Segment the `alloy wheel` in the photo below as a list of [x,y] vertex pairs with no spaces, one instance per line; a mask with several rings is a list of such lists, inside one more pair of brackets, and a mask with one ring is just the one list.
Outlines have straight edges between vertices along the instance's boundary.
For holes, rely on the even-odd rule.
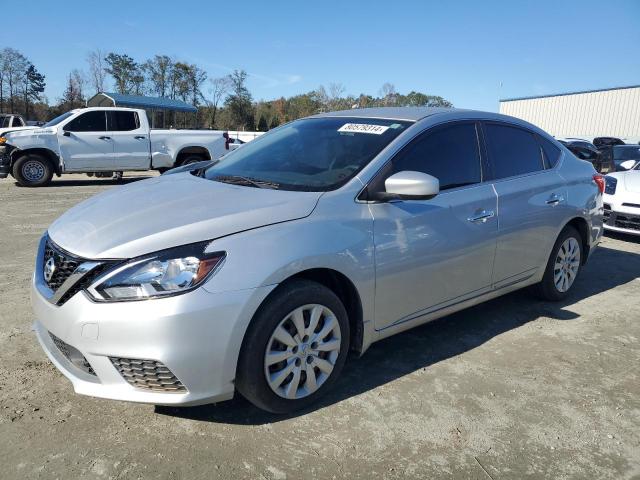
[[561,245],[558,251],[554,266],[554,283],[556,288],[559,292],[563,293],[569,290],[576,278],[580,267],[580,247],[577,240],[573,237],[568,237]]
[[300,307],[291,312],[277,325],[268,342],[264,360],[264,369],[267,381],[271,389],[282,398],[297,399],[307,397],[319,389],[331,375],[339,356],[341,344],[341,333],[339,323],[334,313],[328,307],[318,304],[309,304]]

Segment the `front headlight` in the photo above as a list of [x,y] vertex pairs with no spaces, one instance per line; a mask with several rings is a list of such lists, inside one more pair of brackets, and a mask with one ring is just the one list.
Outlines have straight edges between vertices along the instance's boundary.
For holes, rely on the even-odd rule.
[[203,253],[210,242],[187,245],[158,252],[131,260],[124,265],[120,265],[98,279],[96,283],[87,289],[89,293],[96,301],[120,301],[139,300],[163,297],[184,293],[194,289],[205,281],[222,263],[226,255],[224,252]]

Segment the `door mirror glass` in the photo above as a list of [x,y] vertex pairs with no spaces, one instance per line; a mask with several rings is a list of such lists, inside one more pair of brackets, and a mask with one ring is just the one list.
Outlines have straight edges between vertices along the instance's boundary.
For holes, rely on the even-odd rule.
[[619,167],[623,170],[629,170],[633,168],[635,166],[636,162],[635,160],[628,160],[621,163],[620,163]]
[[389,198],[393,198],[411,200],[426,200],[435,197],[439,192],[439,180],[431,175],[425,173],[413,171],[401,171],[389,177],[385,181],[385,189]]

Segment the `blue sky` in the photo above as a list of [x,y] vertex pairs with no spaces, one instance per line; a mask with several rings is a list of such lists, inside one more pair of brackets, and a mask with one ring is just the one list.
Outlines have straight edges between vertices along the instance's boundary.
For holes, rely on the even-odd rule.
[[72,68],[86,69],[86,53],[94,48],[128,54],[140,61],[160,52],[200,65],[212,77],[221,76],[238,67],[250,73],[248,85],[255,99],[270,99],[302,93],[331,82],[344,83],[348,94],[377,94],[384,82],[392,82],[400,93],[416,90],[445,97],[459,107],[496,111],[499,98],[640,84],[640,0],[580,1],[547,0],[529,1],[323,1],[167,2],[157,1],[99,2],[81,1],[16,3],[3,0],[4,11],[10,15],[0,30],[0,45],[20,49],[47,78],[47,96],[54,102],[64,90],[66,76]]

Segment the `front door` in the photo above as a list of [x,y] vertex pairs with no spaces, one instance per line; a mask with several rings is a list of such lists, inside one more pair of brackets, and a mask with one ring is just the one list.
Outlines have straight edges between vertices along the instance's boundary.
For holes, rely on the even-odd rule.
[[403,149],[380,173],[372,183],[372,188],[378,189],[390,175],[402,171],[420,171],[434,176],[440,180],[440,193],[431,200],[409,200],[370,204],[374,222],[376,277],[375,319],[377,329],[382,329],[481,294],[490,290],[497,232],[497,197],[491,184],[483,183],[478,128],[474,122],[457,122],[428,130]]
[[58,134],[60,151],[65,167],[65,171],[80,171],[84,172],[103,171],[113,171],[114,167],[113,160],[113,142],[107,130],[106,119],[106,112],[102,110],[94,110],[83,113],[69,121]]
[[146,170],[150,168],[150,142],[149,131],[141,122],[137,112],[133,111],[117,110],[107,112],[109,134],[112,139],[114,147],[114,158],[115,170],[125,171],[126,170]]

